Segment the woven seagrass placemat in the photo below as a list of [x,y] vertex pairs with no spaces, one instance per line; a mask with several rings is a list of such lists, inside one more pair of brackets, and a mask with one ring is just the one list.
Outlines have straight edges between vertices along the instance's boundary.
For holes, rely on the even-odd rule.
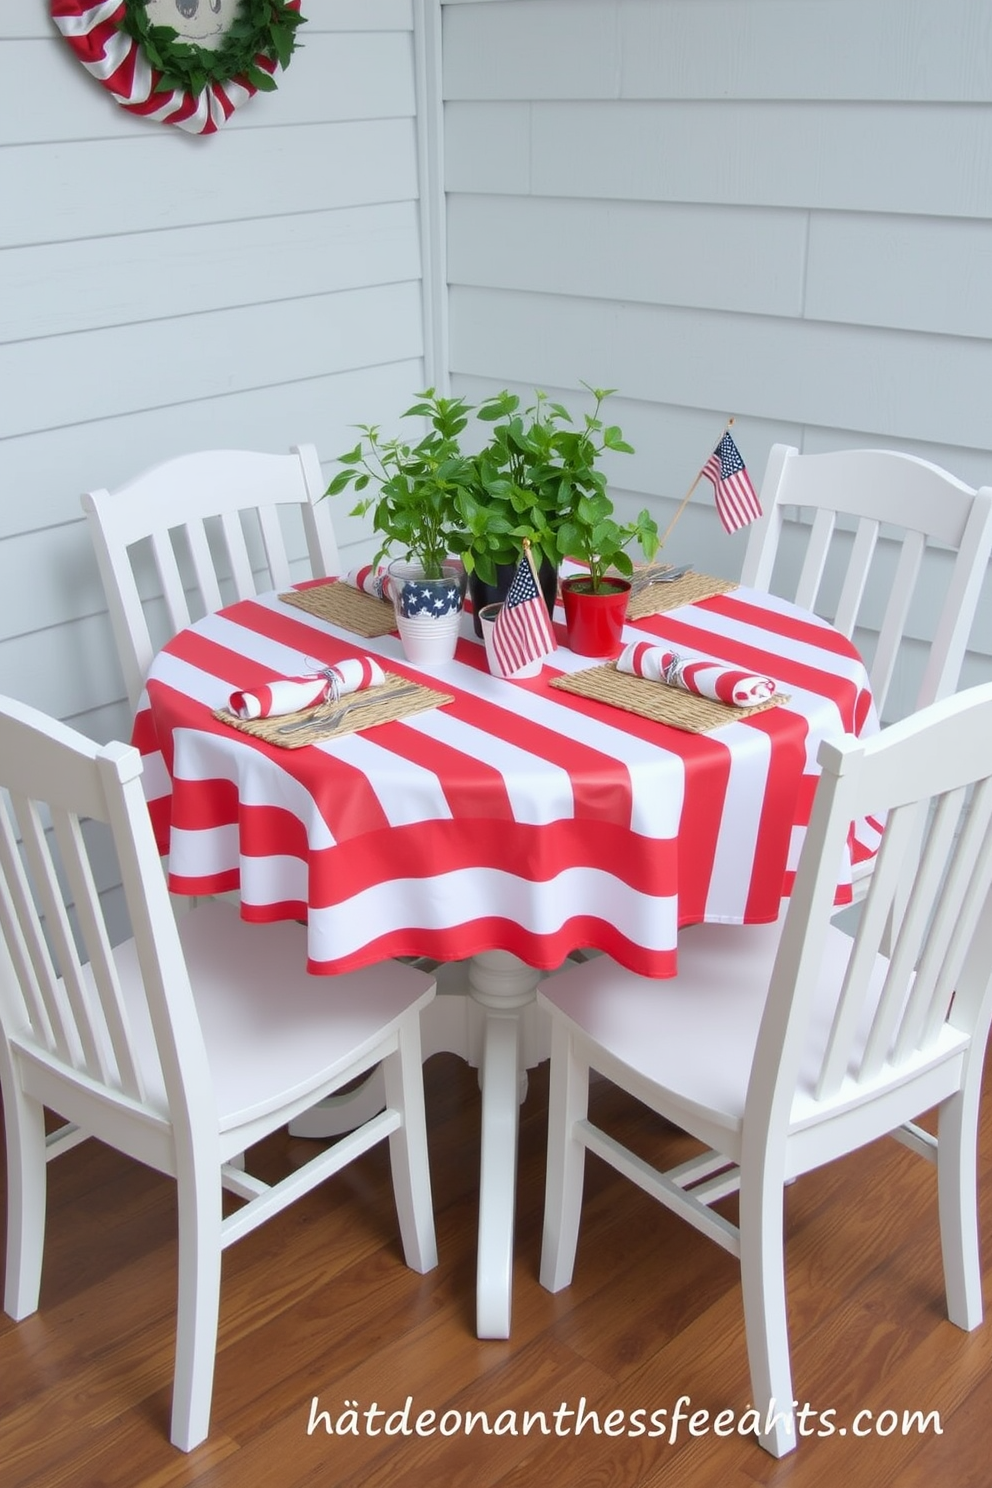
[[787,702],[788,695],[777,694],[765,701],[751,706],[737,707],[710,700],[669,685],[617,671],[614,661],[590,669],[554,678],[551,685],[565,691],[623,709],[653,721],[694,733],[705,733]]
[[638,590],[637,581],[655,572],[661,572],[672,565],[655,565],[648,569],[635,569],[634,578],[635,588],[628,603],[626,615],[630,621],[661,613],[720,594],[729,592],[739,587],[736,582],[698,573],[689,573],[672,582],[649,584]]
[[378,599],[342,581],[333,580],[328,583],[280,594],[279,599],[350,631],[368,638],[384,635],[396,630],[396,621],[392,604]]
[[[282,748],[295,749],[311,743],[332,740],[388,722],[397,721],[454,701],[453,694],[441,692],[391,673],[386,673],[386,681],[378,686],[345,696],[336,703],[323,704],[319,708],[273,717],[249,720],[240,719],[225,709],[214,710],[213,716],[231,727]],[[347,702],[362,700],[361,706],[354,708],[332,729],[324,721]],[[281,733],[280,728],[310,717],[311,727],[302,727],[291,733]]]

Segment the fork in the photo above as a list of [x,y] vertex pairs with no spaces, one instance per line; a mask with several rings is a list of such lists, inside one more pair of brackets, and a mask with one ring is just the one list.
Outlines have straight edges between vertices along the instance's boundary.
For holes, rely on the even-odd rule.
[[639,580],[635,579],[632,585],[632,594],[637,594],[646,588],[655,584],[661,584],[673,582],[692,571],[692,564],[687,564],[677,568],[670,569],[658,574],[645,576]]
[[373,697],[367,696],[354,699],[338,707],[324,716],[317,716],[312,713],[307,717],[279,727],[277,732],[281,734],[293,733],[305,729],[316,727],[323,732],[332,732],[351,711],[361,707],[391,700],[418,691],[418,684],[410,684]]

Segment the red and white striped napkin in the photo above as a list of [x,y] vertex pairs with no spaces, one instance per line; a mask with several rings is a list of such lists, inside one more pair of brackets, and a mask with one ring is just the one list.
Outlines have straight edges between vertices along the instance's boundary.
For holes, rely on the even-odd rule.
[[252,689],[232,693],[229,702],[230,711],[241,719],[249,720],[292,713],[385,682],[385,676],[377,661],[369,656],[348,658],[318,673],[300,677],[279,679]]
[[616,662],[617,670],[660,682],[709,699],[733,706],[750,706],[767,700],[776,693],[776,684],[770,677],[754,674],[697,656],[684,655],[649,642],[635,642],[627,645]]
[[387,565],[383,564],[375,565],[368,564],[352,570],[345,577],[344,582],[377,599],[388,602],[391,598],[390,587]]

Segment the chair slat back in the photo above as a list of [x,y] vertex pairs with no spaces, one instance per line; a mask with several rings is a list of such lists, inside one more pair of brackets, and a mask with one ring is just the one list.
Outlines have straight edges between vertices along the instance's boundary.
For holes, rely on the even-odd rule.
[[[850,822],[870,812],[885,811],[887,824],[813,1084],[814,1099],[829,1102],[846,1087],[852,1091],[899,1079],[899,1071],[934,1049],[947,1021],[969,1036],[987,1012],[992,986],[992,965],[976,965],[975,936],[992,894],[992,688],[992,683],[951,697],[863,742],[849,738],[820,746],[822,775],[773,974],[755,1062],[758,1082],[778,1081],[781,1099],[791,1101],[801,1063],[814,992],[822,962],[840,859]],[[958,987],[977,981],[982,991],[959,1000]]]
[[27,1017],[38,1043],[71,1064],[70,1024],[33,897],[21,859],[11,816],[5,804],[0,800],[0,912],[4,937],[24,1002]]
[[[244,599],[257,592],[253,570],[240,513],[227,511],[221,514],[219,520],[223,538],[223,544],[230,567],[230,576],[238,599]],[[265,578],[266,588],[271,584],[271,574],[266,567]]]
[[822,581],[836,522],[835,513],[826,510],[816,512],[811,529],[804,560],[795,593],[796,602],[810,610],[814,610]]
[[[145,1100],[145,1089],[132,1044],[132,1032],[112,954],[109,934],[81,824],[75,813],[59,809],[53,812],[53,829],[72,896],[72,902],[92,982],[97,994],[103,1028],[94,1020],[91,988],[83,976],[83,963],[74,954],[75,946],[66,933],[63,965],[68,968],[64,978],[70,990],[78,1028],[87,1035],[105,1083],[113,1081],[113,1071],[105,1058],[101,1035],[105,1027],[122,1090],[138,1102]],[[64,918],[65,932],[71,927]],[[56,901],[59,908],[65,909],[61,901]]]
[[873,696],[887,698],[896,666],[903,636],[906,632],[910,607],[922,569],[926,548],[926,539],[923,533],[908,531],[901,544],[898,564],[873,654],[870,675]]
[[[149,543],[172,630],[175,634],[191,622],[190,606],[171,531],[149,533]],[[132,613],[141,617],[137,622],[141,648],[153,656],[154,650],[129,553],[123,551],[118,569],[118,580],[133,596]],[[196,545],[196,531],[188,526],[181,529],[190,536],[197,582],[206,602],[208,594],[220,603],[220,592],[213,569],[212,558],[206,545],[206,534],[201,534],[202,553]]]
[[[28,959],[15,955],[32,1032],[39,1047],[55,1051],[62,1062],[99,1085],[122,1092],[140,1103],[145,1097],[129,1025],[80,820],[74,812],[53,808],[51,831],[45,829],[38,803],[16,795],[12,798],[26,865],[19,863],[12,824],[5,810],[0,851],[4,882],[0,889],[4,930],[8,943],[27,948]],[[69,886],[76,924],[71,923],[62,880]]]
[[[79,1078],[89,1091],[98,1086],[112,1099],[123,1097],[140,1106],[148,1097],[142,1061],[113,953],[111,933],[96,882],[92,822],[109,824],[117,847],[123,834],[125,848],[120,867],[134,926],[139,960],[157,1047],[164,1047],[163,1071],[173,1091],[182,1058],[172,1032],[168,1003],[192,1005],[177,938],[142,794],[138,751],[123,745],[98,746],[13,700],[0,697],[0,780],[10,807],[0,795],[0,922],[16,984],[0,995],[0,1013],[6,1037],[31,1050],[61,1079]],[[144,864],[136,878],[132,826],[145,833]],[[161,970],[163,952],[171,958],[168,994]]]
[[280,524],[277,511],[273,508],[259,507],[257,511],[257,519],[263,542],[271,584],[275,588],[283,588],[289,584],[291,580],[289,560],[282,528]]
[[[52,958],[48,965],[57,980],[49,989],[49,999],[54,1001],[61,989],[65,994],[62,1027],[64,1041],[71,1050],[78,1045],[81,1066],[99,1083],[111,1083],[111,1076],[107,1050],[96,1023],[98,1005],[89,1001],[83,982],[82,967],[59,882],[53,839],[70,844],[75,870],[71,875],[79,886],[89,877],[80,861],[81,838],[78,818],[61,811],[55,813],[60,827],[50,839],[44,832],[37,803],[23,800],[18,804],[15,797],[15,810],[22,835],[31,878],[43,920],[37,927],[43,929],[52,951]],[[91,881],[83,888],[95,894]],[[61,866],[69,879],[68,865],[64,861]]]
[[835,626],[848,636],[853,636],[878,540],[879,523],[863,518],[858,524],[836,610]]
[[[95,491],[84,494],[82,503],[92,535],[131,706],[137,705],[148,667],[158,647],[198,616],[215,611],[231,600],[250,598],[263,589],[287,587],[292,580],[291,562],[281,514],[297,513],[314,577],[337,573],[338,554],[329,507],[321,500],[323,483],[319,461],[313,446],[300,446],[286,456],[243,451],[208,451],[171,460],[148,471],[113,492]],[[164,602],[169,632],[153,640],[145,603],[160,593]]]
[[940,1026],[950,1010],[967,951],[985,905],[985,889],[992,875],[992,785],[986,780],[974,789],[960,833],[954,843],[941,900],[928,930],[925,950],[918,967],[915,982],[895,1047],[896,1059],[905,1058],[913,1047],[925,1047],[935,1039]]
[[[870,673],[873,695],[880,714],[884,714],[919,583],[928,549],[936,543],[956,553],[935,625],[915,705],[917,709],[955,690],[992,548],[992,489],[975,491],[935,465],[895,450],[853,450],[803,456],[791,446],[774,446],[760,493],[764,516],[753,526],[742,570],[742,582],[758,588],[776,588],[805,608],[831,620],[847,637],[876,635]],[[812,516],[810,525],[790,524],[790,539],[805,543],[797,582],[791,584],[775,564],[780,551],[793,553],[784,543],[785,509],[794,507]],[[881,593],[889,594],[879,619],[875,619]],[[856,518],[852,536],[851,523],[837,518]]]

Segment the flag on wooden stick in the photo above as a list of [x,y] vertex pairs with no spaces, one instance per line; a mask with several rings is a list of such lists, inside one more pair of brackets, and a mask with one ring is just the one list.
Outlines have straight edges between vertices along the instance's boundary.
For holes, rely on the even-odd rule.
[[760,503],[739,451],[730,433],[726,431],[700,473],[713,483],[717,512],[726,531],[733,532],[748,525],[762,515]]
[[504,674],[509,676],[529,663],[541,659],[557,648],[557,642],[538,582],[529,543],[526,539],[523,544],[524,552],[506,598],[495,619],[492,635],[493,650]]

